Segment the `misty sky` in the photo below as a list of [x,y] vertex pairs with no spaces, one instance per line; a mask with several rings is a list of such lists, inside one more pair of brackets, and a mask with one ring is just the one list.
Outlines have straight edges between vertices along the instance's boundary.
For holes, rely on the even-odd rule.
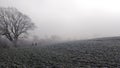
[[109,36],[120,36],[120,0],[0,0],[0,6],[3,7],[15,7],[20,11],[28,15],[36,25],[37,27],[33,33],[33,34],[37,35],[41,38],[48,37],[52,35],[57,35],[63,38],[81,39],[91,38]]

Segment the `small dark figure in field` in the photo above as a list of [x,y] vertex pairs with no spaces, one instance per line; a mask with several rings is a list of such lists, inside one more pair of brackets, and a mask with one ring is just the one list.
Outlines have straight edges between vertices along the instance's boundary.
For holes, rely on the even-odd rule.
[[35,42],[31,44],[33,45],[31,46],[37,46],[37,43]]

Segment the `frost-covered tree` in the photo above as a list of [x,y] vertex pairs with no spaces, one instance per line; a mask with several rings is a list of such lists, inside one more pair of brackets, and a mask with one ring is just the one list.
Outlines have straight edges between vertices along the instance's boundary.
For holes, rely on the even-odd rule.
[[31,19],[27,16],[20,12],[15,8],[0,8],[0,34],[3,35],[12,42],[13,42],[13,43],[15,47],[18,45],[16,45],[18,38],[19,40],[20,35],[27,33],[28,31],[29,30],[34,28],[34,23],[32,23]]

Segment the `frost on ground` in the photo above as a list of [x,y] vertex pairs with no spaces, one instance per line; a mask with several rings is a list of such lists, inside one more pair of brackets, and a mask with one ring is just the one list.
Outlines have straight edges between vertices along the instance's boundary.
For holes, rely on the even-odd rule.
[[116,38],[115,39],[111,39],[110,38],[106,39],[95,39],[91,40],[77,41],[62,43],[45,46],[37,46],[27,47],[9,48],[1,48],[0,51],[0,68],[119,68],[120,66],[120,40]]

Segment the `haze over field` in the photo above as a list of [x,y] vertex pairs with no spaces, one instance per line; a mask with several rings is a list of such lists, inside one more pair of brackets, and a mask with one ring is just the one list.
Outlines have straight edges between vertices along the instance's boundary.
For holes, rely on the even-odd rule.
[[120,31],[120,1],[118,0],[0,0],[0,68],[120,68]]
[[83,39],[99,37],[112,36],[119,36],[120,34],[120,18],[120,1],[118,0],[0,0],[0,6],[3,7],[14,7],[21,11],[21,12],[26,14],[31,17],[31,18],[36,25],[37,27],[33,33],[31,34],[39,36],[41,38],[46,38],[46,36],[57,35],[63,38],[68,39],[68,38],[75,39]]

